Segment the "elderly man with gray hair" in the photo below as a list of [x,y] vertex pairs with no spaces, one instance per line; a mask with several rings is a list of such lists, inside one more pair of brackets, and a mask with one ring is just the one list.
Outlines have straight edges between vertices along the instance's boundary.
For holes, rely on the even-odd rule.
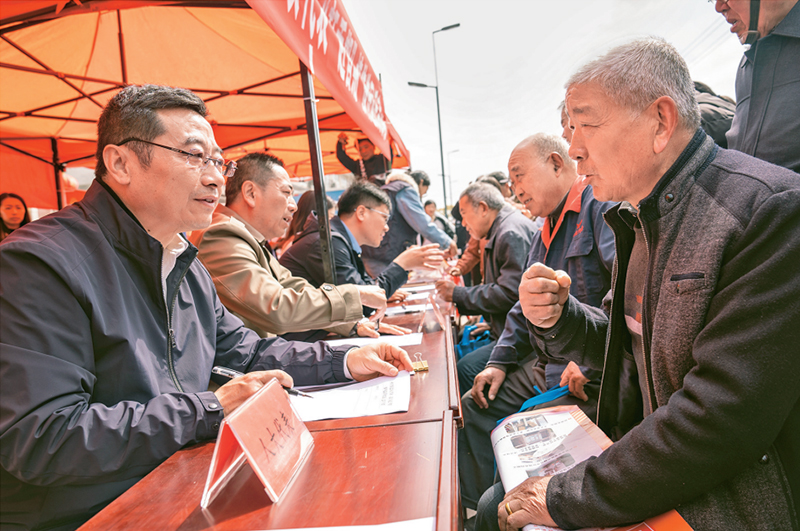
[[518,288],[535,230],[534,224],[516,209],[508,205],[498,189],[489,184],[478,182],[467,187],[460,196],[459,205],[463,223],[473,239],[486,241],[483,254],[484,275],[483,284],[470,287],[458,287],[450,279],[436,282],[436,289],[444,300],[454,302],[461,314],[470,315],[482,314],[490,326],[493,342],[466,355],[458,363],[458,374],[461,393],[471,388],[475,376],[483,370],[494,345],[504,328],[507,314],[518,300]]
[[[623,45],[582,67],[568,82],[566,101],[573,137],[569,153],[592,187],[596,199],[621,201],[604,216],[615,234],[616,254],[611,292],[604,311],[579,303],[569,292],[570,276],[535,263],[523,274],[519,302],[538,346],[548,355],[603,369],[596,423],[617,442],[598,456],[555,476],[530,478],[504,495],[499,485],[486,492],[479,503],[479,529],[518,529],[531,522],[570,528],[617,525],[642,520],[675,508],[694,529],[799,529],[800,487],[800,355],[800,268],[800,184],[795,173],[735,151],[718,148],[699,127],[699,115],[687,66],[674,48],[661,39],[649,38]],[[619,397],[632,390],[639,393],[639,411],[619,408]]]

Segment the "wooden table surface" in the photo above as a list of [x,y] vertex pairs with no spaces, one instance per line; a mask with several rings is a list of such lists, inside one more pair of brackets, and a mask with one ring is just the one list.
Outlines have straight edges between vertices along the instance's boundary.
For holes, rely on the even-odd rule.
[[[420,422],[441,421],[443,412],[448,409],[453,410],[456,422],[460,422],[461,418],[456,369],[453,356],[452,333],[448,322],[446,329],[423,334],[422,344],[404,347],[413,360],[415,353],[420,352],[429,365],[429,371],[415,373],[411,378],[411,398],[408,412],[344,419],[334,419],[306,422],[307,427],[311,431]],[[419,323],[422,313],[386,318],[387,322],[403,326],[414,324],[414,332]],[[433,315],[429,310],[429,318]]]
[[[250,466],[245,465],[206,510],[202,509],[200,503],[215,443],[207,442],[178,452],[80,528],[84,531],[123,529],[155,529],[169,531],[285,529],[311,527],[378,524],[435,516],[436,530],[460,530],[461,525],[456,458],[456,430],[462,420],[450,322],[443,330],[425,332],[421,345],[407,347],[409,354],[421,351],[431,370],[412,375],[411,400],[408,412],[351,419],[334,419],[306,423],[316,442],[308,461],[281,500],[273,505]],[[387,317],[387,322],[417,329],[422,321],[423,313]],[[436,320],[430,310],[425,318],[428,325]]]
[[315,443],[308,461],[279,503],[273,504],[249,466],[244,466],[213,503],[205,511],[199,505],[214,446],[212,441],[179,451],[83,526],[82,531],[122,529],[195,530],[245,530],[377,524],[434,516],[446,525],[438,529],[454,528],[449,522],[457,522],[457,490],[452,485],[455,450],[452,412],[447,412],[446,417],[435,422],[313,432]]

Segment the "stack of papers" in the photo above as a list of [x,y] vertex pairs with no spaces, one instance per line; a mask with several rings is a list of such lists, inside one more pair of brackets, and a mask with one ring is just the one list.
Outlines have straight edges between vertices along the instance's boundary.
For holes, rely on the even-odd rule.
[[396,377],[390,377],[386,376],[367,381],[330,389],[305,393],[314,398],[290,395],[290,401],[301,419],[305,422],[317,420],[337,418],[351,418],[408,411],[410,400],[410,373],[406,371],[400,371]]
[[385,312],[385,316],[397,315],[421,312],[426,311],[432,309],[432,305],[423,303],[424,304],[412,304],[400,305],[387,308]]

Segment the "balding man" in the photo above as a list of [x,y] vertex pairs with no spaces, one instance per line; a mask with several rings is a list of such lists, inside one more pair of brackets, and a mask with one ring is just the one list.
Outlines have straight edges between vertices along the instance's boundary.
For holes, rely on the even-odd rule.
[[492,343],[467,354],[458,363],[458,374],[461,393],[471,388],[475,376],[484,368],[492,347],[503,331],[507,315],[518,299],[518,286],[535,230],[533,223],[516,209],[508,205],[498,188],[484,182],[470,184],[462,193],[459,200],[459,206],[463,222],[474,240],[485,240],[482,256],[484,276],[482,284],[469,287],[456,286],[451,280],[436,281],[436,290],[443,300],[454,303],[463,315],[483,315],[491,330]]
[[[613,235],[601,216],[613,204],[597,201],[592,195],[591,187],[578,176],[575,163],[568,156],[569,145],[558,136],[540,133],[524,139],[513,151],[508,162],[511,186],[521,202],[532,214],[545,220],[543,230],[535,232],[525,268],[540,262],[554,269],[565,270],[573,280],[570,292],[580,301],[598,307],[610,288],[614,249]],[[518,411],[525,401],[537,394],[535,386],[542,390],[569,384],[571,394],[546,405],[579,405],[590,418],[595,415],[600,379],[600,371],[580,367],[573,362],[550,359],[537,346],[527,327],[527,322],[517,302],[508,316],[505,327],[483,370],[475,377],[471,392],[463,397],[464,427],[459,433],[459,475],[461,483],[462,503],[473,510],[482,493],[491,486],[494,475],[490,433],[499,420]]]
[[[551,477],[531,477],[503,497],[499,486],[485,494],[478,507],[482,528],[519,529],[530,522],[571,528],[633,523],[675,508],[694,529],[797,529],[800,503],[800,386],[796,385],[800,372],[800,268],[800,184],[795,173],[735,151],[718,148],[700,128],[699,114],[687,65],[673,47],[657,37],[624,44],[582,67],[568,80],[566,102],[573,134],[570,153],[598,199],[622,201],[604,215],[615,234],[617,250],[608,313],[578,302],[569,292],[570,277],[539,264],[526,271],[520,287],[520,304],[544,353],[603,369],[597,424],[617,442],[599,456]],[[639,410],[620,408],[619,396],[631,390],[640,393]]]
[[346,336],[352,331],[363,336],[376,335],[371,324],[358,322],[362,319],[362,306],[381,308],[386,306],[386,297],[382,290],[372,286],[358,286],[350,284],[313,286],[302,277],[295,276],[278,262],[268,242],[284,233],[297,208],[294,200],[292,183],[280,160],[266,153],[252,153],[239,160],[237,171],[226,183],[226,205],[217,206],[208,229],[193,232],[191,240],[199,248],[198,257],[209,271],[222,303],[262,337],[291,334],[291,338],[306,340],[324,336],[331,332]]

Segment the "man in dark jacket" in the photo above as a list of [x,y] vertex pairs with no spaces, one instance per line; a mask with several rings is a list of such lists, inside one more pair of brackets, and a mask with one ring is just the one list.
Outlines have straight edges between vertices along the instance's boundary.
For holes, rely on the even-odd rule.
[[390,171],[392,166],[391,161],[384,156],[375,154],[375,146],[368,138],[364,137],[358,138],[356,142],[359,153],[361,157],[359,160],[354,160],[347,154],[345,149],[349,140],[345,133],[340,133],[337,140],[336,154],[337,158],[342,165],[355,175],[357,179],[366,181]]
[[473,239],[486,241],[483,252],[484,275],[483,284],[467,287],[456,286],[451,280],[436,281],[436,288],[439,295],[445,301],[454,303],[463,315],[482,315],[490,326],[493,342],[462,357],[458,364],[459,385],[462,393],[471,388],[474,378],[485,366],[492,347],[503,331],[507,315],[518,299],[517,289],[535,231],[533,223],[518,210],[508,205],[498,189],[489,184],[478,182],[467,187],[460,196],[459,205],[463,221]]
[[[181,233],[208,227],[226,177],[233,173],[236,164],[222,160],[202,100],[188,90],[148,85],[126,87],[109,102],[98,122],[97,178],[82,201],[18,230],[0,245],[0,379],[0,477],[1,527],[75,529],[183,446],[216,437],[221,421],[273,377],[284,386],[362,379],[411,367],[407,353],[387,345],[367,350],[259,338],[223,307],[215,293],[212,280]],[[214,364],[247,373],[209,392],[209,380]]]
[[717,0],[715,7],[725,18],[746,48],[736,73],[736,109],[731,127],[727,134],[728,147],[781,166],[800,172],[800,67],[800,3],[796,0],[738,0],[734,2]]
[[418,235],[438,245],[451,256],[456,256],[457,249],[454,241],[434,225],[424,210],[420,197],[419,188],[416,181],[420,176],[415,179],[412,175],[395,169],[390,173],[381,189],[388,195],[391,201],[391,216],[388,221],[388,237],[383,239],[379,247],[365,247],[362,256],[366,269],[373,277],[379,276],[392,262],[400,254],[415,243]]
[[[616,254],[607,313],[580,303],[569,294],[570,276],[537,263],[523,274],[519,302],[538,345],[548,356],[565,358],[603,370],[596,423],[617,442],[598,456],[555,476],[530,478],[498,499],[498,490],[486,492],[479,505],[480,523],[515,529],[532,522],[569,528],[614,525],[639,521],[675,508],[694,529],[799,530],[800,484],[800,399],[798,346],[800,339],[800,184],[795,173],[732,150],[720,149],[699,127],[699,115],[688,68],[676,50],[662,39],[649,38],[622,45],[579,69],[568,81],[566,99],[573,135],[570,153],[598,199],[623,201],[604,216],[615,234]],[[638,396],[635,408],[627,408],[623,396]]]
[[[375,279],[366,272],[361,256],[362,246],[378,247],[388,228],[391,203],[385,192],[371,183],[358,182],[352,185],[343,193],[338,202],[338,215],[333,217],[330,222],[336,280],[336,284],[376,285],[382,288],[388,298],[407,281],[409,270],[416,268],[425,268],[426,264],[437,265],[443,260],[437,244],[422,246],[413,246],[403,252]],[[314,217],[310,217],[302,233],[280,259],[281,264],[295,275],[307,279],[314,287],[324,284],[324,277],[319,239],[319,226]]]
[[[535,216],[545,218],[544,230],[535,232],[525,268],[538,262],[567,271],[573,280],[570,291],[579,301],[598,307],[610,288],[614,249],[613,235],[601,216],[613,204],[594,200],[591,188],[577,175],[575,163],[568,156],[568,145],[561,137],[540,133],[523,140],[513,151],[509,159],[509,173],[514,192],[524,206]],[[494,471],[490,435],[498,420],[517,412],[526,400],[536,395],[535,386],[541,391],[569,384],[570,394],[546,405],[578,405],[589,417],[594,419],[600,385],[600,371],[545,356],[529,333],[526,321],[518,301],[508,315],[503,333],[492,350],[484,369],[475,377],[470,394],[466,392],[461,400],[465,426],[459,431],[458,462],[463,506],[474,509],[480,496],[493,483]]]

